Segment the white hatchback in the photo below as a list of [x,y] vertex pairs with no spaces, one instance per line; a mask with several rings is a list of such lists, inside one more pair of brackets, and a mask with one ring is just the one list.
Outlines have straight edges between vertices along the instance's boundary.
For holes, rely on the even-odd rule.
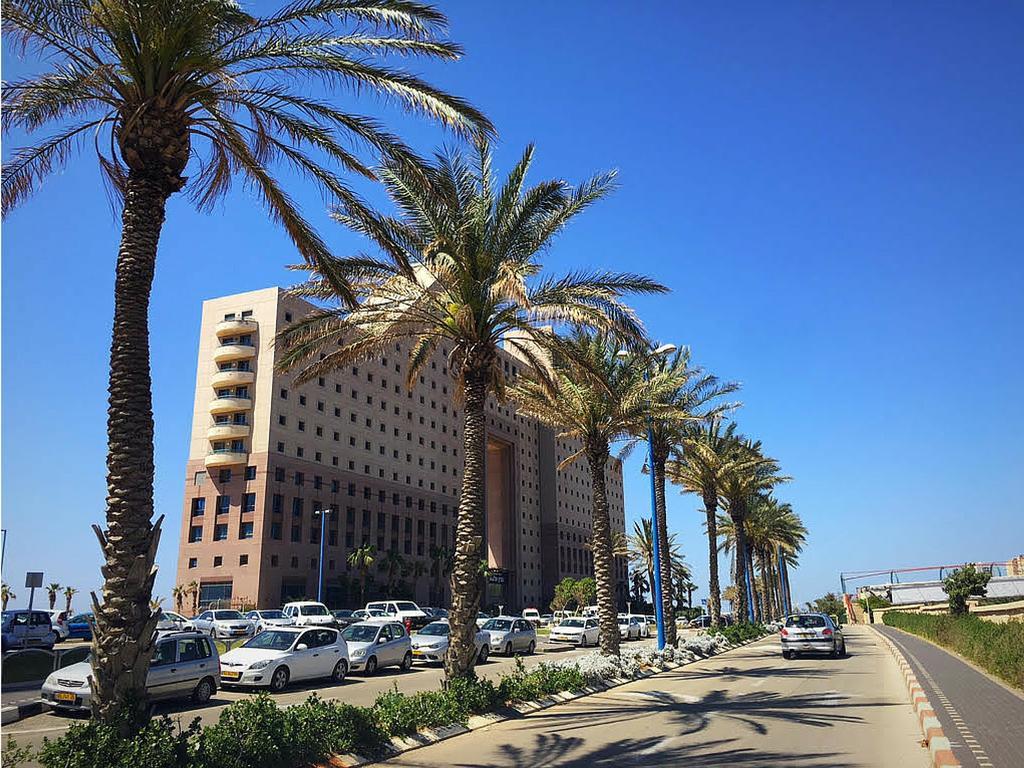
[[355,623],[344,629],[342,635],[349,646],[351,670],[356,671],[363,670],[368,674],[374,674],[380,667],[397,665],[406,671],[412,668],[413,656],[410,638],[405,626],[397,621],[385,620],[370,620]]
[[335,626],[336,622],[333,616],[324,604],[313,601],[288,602],[282,609],[284,616],[292,620],[295,626]]
[[550,631],[549,642],[555,642],[570,643],[585,647],[589,645],[595,645],[599,642],[600,636],[599,628],[597,619],[588,617],[571,617],[564,620]]
[[273,627],[265,629],[238,648],[229,651],[220,657],[222,685],[266,687],[275,692],[281,691],[291,681],[330,677],[335,684],[343,682],[349,670],[348,646],[337,629],[324,627],[305,628]]

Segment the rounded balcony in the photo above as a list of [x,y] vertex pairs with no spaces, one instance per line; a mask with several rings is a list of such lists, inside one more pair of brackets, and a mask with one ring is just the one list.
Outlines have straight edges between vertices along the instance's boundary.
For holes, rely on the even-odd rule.
[[222,467],[247,463],[248,458],[247,453],[230,450],[220,450],[209,453],[205,459],[205,465],[207,468],[216,467]]
[[249,433],[249,426],[246,424],[236,424],[226,423],[224,424],[214,424],[209,427],[207,433],[207,438],[212,441],[217,440],[235,439],[248,437]]
[[249,319],[232,319],[222,321],[216,324],[215,329],[217,337],[235,336],[252,333],[256,331],[258,327],[256,321]]
[[230,396],[232,397],[219,397],[211,401],[209,408],[210,414],[218,414],[235,412],[250,409],[252,402],[251,398]]
[[249,344],[225,344],[216,348],[213,353],[213,359],[215,363],[221,363],[253,358],[256,354],[256,346]]
[[251,371],[229,370],[219,370],[213,376],[211,380],[211,385],[217,389],[225,387],[243,386],[253,383],[255,379],[255,372]]

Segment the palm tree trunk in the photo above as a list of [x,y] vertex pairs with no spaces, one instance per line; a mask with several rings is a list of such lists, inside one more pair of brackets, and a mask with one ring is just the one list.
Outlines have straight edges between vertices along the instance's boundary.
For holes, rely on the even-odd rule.
[[605,480],[605,472],[609,451],[607,442],[591,441],[587,447],[587,456],[591,477],[592,507],[592,539],[591,544],[594,563],[594,576],[596,586],[601,653],[618,656],[619,652],[619,637],[612,568],[612,553],[611,530]]
[[677,639],[673,593],[671,557],[667,527],[665,488],[665,469],[666,457],[655,455],[653,465],[655,488],[655,513],[657,517],[657,531],[659,550],[661,582],[661,600],[665,628],[666,645],[675,646]]
[[720,625],[721,619],[721,594],[718,564],[717,521],[716,515],[717,507],[717,496],[713,489],[703,496],[706,514],[706,523],[709,553],[709,586],[708,609],[712,624],[716,626]]
[[763,549],[758,557],[761,574],[761,605],[762,603],[761,618],[762,622],[772,619],[771,598],[771,593],[768,575],[768,559]]
[[730,505],[729,512],[733,523],[734,533],[734,584],[736,588],[736,601],[733,606],[733,622],[738,623],[748,621],[748,603],[746,577],[747,576],[746,559],[745,514],[735,503]]
[[483,520],[485,512],[486,477],[485,473],[486,439],[485,407],[489,369],[481,365],[466,371],[464,377],[463,468],[462,483],[456,527],[453,563],[450,582],[451,595],[449,648],[445,660],[446,679],[465,677],[471,673],[475,659],[476,618],[479,610],[480,590],[480,559],[482,555]]
[[754,614],[754,622],[761,622],[761,599],[760,590],[754,565],[753,554],[753,549],[748,540],[748,545],[746,559],[746,565],[749,570],[749,576],[751,587],[751,597]]
[[102,602],[92,593],[94,617],[91,663],[93,673],[91,705],[94,717],[116,724],[123,735],[130,735],[145,722],[147,709],[145,683],[154,647],[153,637],[158,615],[150,607],[162,517],[153,522],[154,437],[148,334],[148,310],[158,245],[168,193],[164,184],[150,175],[131,170],[127,181],[122,218],[122,237],[116,265],[114,318],[109,380],[106,532],[93,525],[105,558]]

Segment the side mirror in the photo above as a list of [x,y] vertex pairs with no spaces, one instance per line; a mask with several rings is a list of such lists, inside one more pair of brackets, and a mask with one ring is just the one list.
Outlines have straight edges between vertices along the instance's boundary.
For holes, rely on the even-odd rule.
[[296,648],[297,651],[303,651],[308,650],[308,645],[305,643],[300,643]]
[[387,638],[385,637],[380,637],[376,640],[378,644],[382,644],[387,642]]

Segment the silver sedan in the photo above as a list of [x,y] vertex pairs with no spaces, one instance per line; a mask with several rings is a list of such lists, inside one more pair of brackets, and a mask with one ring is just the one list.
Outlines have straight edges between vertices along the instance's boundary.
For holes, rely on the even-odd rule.
[[[447,620],[440,620],[431,623],[424,627],[411,637],[412,651],[415,660],[431,663],[438,663],[443,662],[449,645],[449,638],[450,628]],[[475,637],[476,655],[477,661],[481,663],[486,661],[490,653],[490,634],[486,631],[478,630]]]

